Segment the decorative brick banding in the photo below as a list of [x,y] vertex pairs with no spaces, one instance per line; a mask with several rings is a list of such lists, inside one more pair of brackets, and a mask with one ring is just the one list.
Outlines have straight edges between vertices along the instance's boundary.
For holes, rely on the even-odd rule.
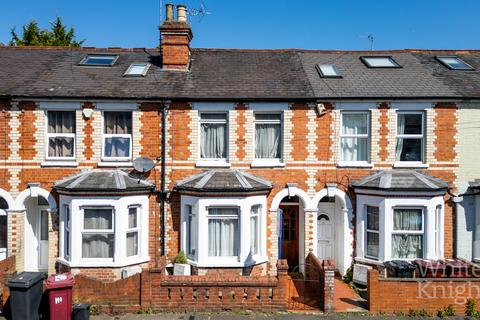
[[236,139],[237,149],[236,156],[239,161],[245,160],[246,154],[246,143],[247,145],[246,136],[246,116],[245,114],[247,109],[245,103],[239,103],[236,105],[237,115],[237,120]]
[[389,105],[383,101],[378,108],[380,112],[379,123],[380,121],[379,137],[380,135],[379,142],[379,149],[378,156],[381,161],[386,161],[389,155],[388,152],[388,147],[389,143],[388,138],[389,132],[388,125],[389,121],[388,114]]
[[[87,119],[83,116],[83,120],[85,120],[84,130],[83,128],[84,137],[83,141],[84,149],[83,155],[84,155],[86,161],[92,160],[94,154],[93,149],[93,125],[94,117],[93,115],[88,119]],[[93,108],[93,104],[91,103],[87,102],[83,104],[82,108]]]

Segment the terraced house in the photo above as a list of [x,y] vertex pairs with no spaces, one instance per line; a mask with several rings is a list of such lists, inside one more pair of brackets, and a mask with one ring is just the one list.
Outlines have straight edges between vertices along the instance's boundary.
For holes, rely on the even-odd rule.
[[[185,251],[194,279],[219,275],[271,279],[285,269],[285,260],[291,273],[307,274],[311,268],[311,258],[325,262],[342,276],[354,264],[373,268],[393,259],[479,258],[478,199],[476,215],[473,201],[480,176],[476,162],[480,89],[480,54],[475,51],[429,51],[425,50],[353,51],[199,49],[189,47],[193,35],[184,15],[185,7],[179,6],[177,20],[170,13],[161,27],[161,49],[0,47],[0,188],[1,257],[15,257],[15,271],[70,271],[86,277],[111,282],[144,271],[170,266],[179,251]],[[154,167],[134,170],[134,163],[150,163],[137,158],[150,158]],[[469,188],[475,192],[460,197]]]

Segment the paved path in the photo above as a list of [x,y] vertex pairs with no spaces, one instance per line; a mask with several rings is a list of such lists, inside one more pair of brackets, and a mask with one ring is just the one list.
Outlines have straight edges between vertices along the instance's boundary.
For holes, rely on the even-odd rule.
[[355,290],[354,290],[341,280],[340,276],[336,276],[334,282],[335,280],[334,297],[334,308],[335,312],[361,312],[365,313],[369,311],[365,307],[367,307],[366,300],[360,297]]

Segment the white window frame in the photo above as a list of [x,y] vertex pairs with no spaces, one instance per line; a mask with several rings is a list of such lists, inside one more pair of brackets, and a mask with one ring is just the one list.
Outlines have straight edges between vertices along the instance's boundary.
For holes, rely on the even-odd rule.
[[[137,233],[137,253],[129,256],[127,252],[128,248],[127,249],[127,244],[126,242],[125,249],[125,256],[128,258],[136,257],[140,256],[140,248],[141,250],[140,241],[140,229],[141,217],[140,215],[142,214],[141,210],[141,206],[137,205],[131,205],[127,207],[127,223],[125,235],[125,242],[127,239],[127,237],[129,233]],[[128,225],[129,219],[128,220],[129,210],[134,208],[136,211],[136,227],[132,228],[131,229]]]
[[[198,216],[191,204],[185,204],[186,216],[186,222],[187,226],[186,231],[186,241],[185,250],[187,257],[194,259],[197,254],[197,248],[195,248],[192,254],[191,242],[195,243],[195,247],[198,247],[198,239],[192,238],[195,234],[198,235]],[[192,232],[194,230],[196,231],[193,235]]]
[[[229,110],[200,110],[198,113],[198,151],[198,160],[196,166],[199,167],[229,167],[228,161],[229,155]],[[225,154],[226,158],[202,158],[201,154],[202,138],[202,130],[201,128],[204,123],[206,124],[211,123],[216,123],[225,124],[225,148],[226,146]],[[202,114],[225,114],[225,120],[218,120],[214,119],[202,120]]]
[[[340,160],[338,163],[339,166],[343,166],[348,167],[348,166],[359,167],[368,167],[372,166],[371,163],[371,118],[370,111],[344,111],[342,110],[340,114],[340,142],[338,147],[339,149]],[[343,157],[342,140],[348,138],[367,138],[367,161],[346,161],[342,160]],[[343,116],[346,114],[367,114],[367,134],[343,134]]]
[[[228,197],[201,197],[186,195],[181,195],[181,202],[180,249],[187,253],[187,222],[188,216],[186,208],[190,204],[197,218],[197,237],[194,242],[196,246],[196,253],[195,257],[187,256],[189,264],[199,267],[240,267],[250,266],[266,262],[268,260],[266,254],[266,233],[267,227],[264,217],[266,213],[266,196]],[[238,225],[239,249],[238,256],[227,257],[215,256],[209,256],[208,236],[205,236],[208,231],[208,220],[209,222],[208,208],[231,208],[234,207],[239,207]],[[259,235],[259,253],[256,255],[250,255],[250,224],[251,208],[255,205],[260,205]]]
[[434,233],[435,240],[434,242],[435,246],[434,249],[434,253],[438,260],[442,258],[442,229],[443,231],[442,224],[443,224],[442,217],[442,207],[441,205],[437,205],[435,209]]
[[[420,167],[424,165],[426,161],[425,156],[425,151],[426,139],[425,134],[426,130],[425,125],[425,118],[426,114],[422,111],[397,111],[395,125],[396,123],[395,130],[396,134],[395,145],[396,147],[398,139],[421,139],[421,161],[403,161],[399,159],[395,158],[395,166],[398,167]],[[422,134],[398,134],[398,118],[400,114],[412,114],[421,115],[422,118],[421,123]],[[397,152],[395,147],[395,157]]]
[[[261,254],[261,233],[260,229],[261,225],[261,218],[262,206],[258,204],[251,206],[250,216],[250,220],[255,218],[257,220],[256,224],[257,228],[256,233],[256,241],[257,239],[256,248],[256,252],[252,252],[251,249],[253,245],[250,240],[250,250],[252,255],[257,256]],[[258,211],[255,212],[253,208],[258,207]],[[253,230],[250,230],[250,234],[252,234]]]
[[[82,260],[99,261],[114,261],[115,257],[116,249],[117,235],[115,232],[115,208],[111,206],[86,206],[81,208],[81,213],[82,221],[80,235],[81,236],[82,250],[81,254]],[[90,234],[114,234],[114,244],[113,257],[109,258],[91,258],[83,256],[83,235],[87,235]],[[85,209],[90,209],[94,210],[101,209],[106,209],[111,210],[112,222],[112,229],[85,229],[84,225],[85,223]]]
[[[53,109],[49,110],[45,110],[45,135],[46,133],[45,140],[45,160],[61,160],[76,161],[76,141],[77,143],[76,134],[77,125],[76,120],[76,110],[68,109]],[[72,133],[48,133],[48,113],[53,111],[54,112],[72,112],[74,115],[75,131]],[[58,137],[62,137],[73,138],[73,150],[72,157],[59,157],[49,156],[49,138],[55,138]]]
[[[66,204],[62,206],[64,211],[63,233],[63,238],[62,236],[63,241],[68,238],[68,246],[69,247],[65,246],[65,242],[63,242],[63,246],[62,246],[64,259],[70,261],[71,257],[71,215],[70,206]],[[65,251],[65,249],[68,249],[68,255]]]
[[[366,205],[365,208],[365,237],[364,241],[365,251],[365,257],[370,259],[377,260],[379,259],[380,253],[380,244],[381,240],[380,231],[381,227],[380,214],[380,209],[378,206]],[[374,233],[378,234],[379,243],[378,244],[378,251],[377,256],[372,256],[368,255],[368,233]],[[368,209],[369,207],[378,209],[378,230],[370,229],[368,229]]]
[[[281,110],[271,110],[265,111],[254,111],[253,116],[253,144],[253,158],[252,167],[282,167],[286,164],[283,163],[284,159],[284,112]],[[280,124],[280,158],[256,158],[256,124]],[[280,120],[256,120],[256,114],[275,114],[280,115]]]
[[[219,258],[238,258],[240,254],[241,238],[241,208],[237,206],[210,206],[206,208],[207,212],[206,218],[207,220],[207,227],[211,220],[226,220],[237,219],[237,227],[235,241],[237,245],[237,251],[236,255],[230,256],[209,256],[209,246],[207,249],[208,257],[216,259]],[[209,212],[210,209],[236,209],[237,213],[236,215],[230,214],[214,215],[210,215]],[[207,238],[209,238],[208,229],[207,230]]]
[[[427,244],[427,236],[425,230],[425,221],[426,223],[425,214],[425,207],[415,206],[393,206],[391,211],[392,213],[391,218],[391,222],[392,230],[391,228],[390,240],[393,244],[393,235],[422,235],[422,257],[419,258],[425,258],[426,253],[427,249],[426,242]],[[403,209],[410,209],[421,210],[422,218],[422,230],[394,230],[394,220],[395,210],[401,210]],[[418,258],[407,259],[409,258],[394,258],[391,251],[392,259],[410,261]]]
[[[130,110],[102,110],[102,161],[106,161],[106,162],[110,161],[119,162],[131,161],[133,152],[133,130],[134,132],[133,123],[133,112]],[[130,112],[132,116],[132,124],[131,122],[132,134],[105,134],[105,113],[112,113],[114,112],[120,112],[124,113],[126,112]],[[129,157],[109,157],[105,156],[106,138],[129,138],[130,141],[129,146]]]

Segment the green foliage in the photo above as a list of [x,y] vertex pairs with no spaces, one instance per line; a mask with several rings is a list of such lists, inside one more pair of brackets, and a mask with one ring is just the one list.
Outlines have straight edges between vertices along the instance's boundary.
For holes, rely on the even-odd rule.
[[45,29],[40,29],[36,21],[32,20],[27,24],[22,26],[22,34],[21,36],[16,33],[15,28],[12,28],[11,33],[12,38],[9,43],[10,46],[65,46],[80,47],[85,40],[77,41],[75,39],[75,34],[73,26],[68,31],[66,27],[59,16],[54,21],[50,23],[51,30]]
[[416,310],[410,309],[408,313],[408,316],[411,317],[430,317],[433,315],[427,311],[423,309],[419,310]]
[[184,251],[179,251],[179,252],[175,258],[174,259],[174,263],[183,264],[187,264],[187,258]]
[[349,286],[352,286],[353,284],[353,265],[347,269],[347,270],[346,274],[342,277],[343,282],[349,284]]
[[150,308],[146,308],[148,309],[141,309],[136,312],[138,314],[147,315],[151,315],[155,314],[154,310]]
[[92,315],[99,315],[101,313],[101,309],[100,305],[92,304],[90,307],[89,311],[91,312],[88,312]]
[[455,313],[454,307],[453,309],[452,305],[449,305],[449,306],[439,310],[437,313],[437,316],[441,318],[449,317],[457,315]]
[[480,311],[476,310],[476,300],[474,299],[468,299],[466,305],[465,309],[465,313],[467,316],[476,318],[480,318]]

